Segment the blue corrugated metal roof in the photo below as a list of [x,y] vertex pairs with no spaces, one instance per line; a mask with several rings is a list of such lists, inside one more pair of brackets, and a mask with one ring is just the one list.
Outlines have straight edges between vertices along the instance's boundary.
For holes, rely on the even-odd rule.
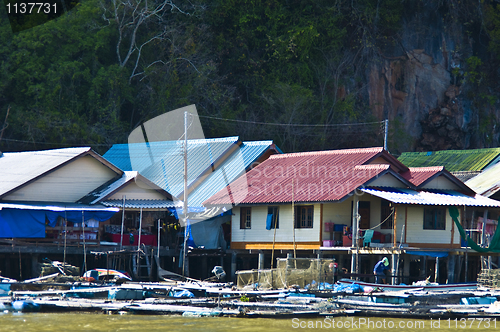
[[239,150],[234,151],[231,156],[223,162],[223,164],[207,177],[194,191],[189,194],[188,200],[189,206],[202,206],[202,203],[211,196],[225,187],[236,179],[245,172],[247,168],[266,152],[273,145],[273,141],[254,141],[252,142],[243,142],[240,146]]
[[[154,183],[175,196],[179,196],[183,191],[183,171],[184,167],[183,154],[183,141],[164,141],[162,142],[139,143],[125,144],[116,144],[104,154],[104,158],[124,170],[131,171],[129,170],[137,171],[142,175]],[[238,142],[238,137],[228,137],[224,138],[188,140],[188,186],[192,185],[202,175],[206,172]]]
[[362,191],[398,204],[410,204],[433,205],[458,206],[473,206],[496,207],[500,207],[500,201],[493,200],[477,194],[473,197],[451,190],[438,190],[416,191],[411,189],[401,188],[363,188]]

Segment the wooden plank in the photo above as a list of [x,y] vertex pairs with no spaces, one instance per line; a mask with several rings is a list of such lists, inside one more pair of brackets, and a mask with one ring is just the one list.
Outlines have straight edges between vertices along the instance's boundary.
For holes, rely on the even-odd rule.
[[[263,250],[272,250],[273,246],[273,242],[231,242],[231,249],[244,249],[248,250],[252,249]],[[303,250],[314,250],[320,248],[320,242],[296,242],[296,249]],[[275,250],[293,250],[293,242],[276,242],[275,246]]]
[[396,243],[397,227],[397,209],[398,205],[395,204],[394,209],[394,214],[393,231],[393,246],[396,247]]
[[455,226],[455,224],[453,220],[451,223],[452,225],[451,230],[451,234],[450,247],[452,247],[454,243],[453,244],[454,240]]
[[461,248],[461,245],[459,244],[454,244],[450,246],[450,244],[446,243],[408,243],[409,248],[410,247],[423,248],[429,248],[448,249],[457,249]]
[[407,227],[408,215],[408,206],[405,205],[405,221],[404,238],[404,243],[407,243],[407,231],[408,225]]

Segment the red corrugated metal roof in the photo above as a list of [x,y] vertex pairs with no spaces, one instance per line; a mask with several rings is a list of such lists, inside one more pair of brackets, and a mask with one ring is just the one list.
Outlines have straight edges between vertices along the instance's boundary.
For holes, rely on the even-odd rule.
[[410,167],[408,171],[400,175],[404,178],[413,184],[418,187],[420,185],[438,173],[442,172],[445,168],[442,166],[436,166],[432,167]]
[[255,168],[232,183],[226,189],[222,190],[203,203],[205,205],[253,204],[292,202],[293,191],[293,201],[299,202],[337,201],[343,198],[368,181],[385,172],[389,171],[390,164],[384,164],[362,165],[378,156],[388,154],[381,148],[369,148],[365,149],[355,149],[297,153],[274,155]]

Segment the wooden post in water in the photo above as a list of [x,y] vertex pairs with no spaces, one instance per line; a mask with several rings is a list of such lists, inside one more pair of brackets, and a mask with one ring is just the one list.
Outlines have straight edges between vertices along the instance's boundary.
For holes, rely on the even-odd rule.
[[83,242],[84,260],[84,274],[87,270],[87,266],[86,253],[86,248],[85,231],[85,225],[84,216],[84,212],[82,209],[82,232]]
[[358,260],[359,238],[359,227],[358,206],[358,196],[354,193],[353,200],[353,208],[352,231],[352,240],[351,249],[352,253],[351,258],[351,274],[358,274]]
[[126,197],[124,194],[122,197],[122,211],[121,228],[120,245],[120,250],[124,249],[123,248],[123,243],[124,225],[125,207],[125,203]]
[[294,196],[294,179],[292,179],[292,219],[293,237],[293,247],[294,259],[296,259],[296,251],[295,232],[295,215]]

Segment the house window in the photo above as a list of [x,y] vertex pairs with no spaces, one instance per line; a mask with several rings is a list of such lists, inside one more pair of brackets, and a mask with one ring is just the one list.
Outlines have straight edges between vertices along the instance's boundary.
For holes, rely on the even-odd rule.
[[424,222],[423,229],[445,230],[446,220],[446,209],[442,207],[429,207],[424,209]]
[[279,227],[279,207],[275,206],[271,206],[269,207],[268,208],[268,213],[266,223],[266,229],[274,229],[274,228],[278,229]]
[[394,216],[392,213],[393,211],[390,202],[386,200],[382,199],[381,202],[381,222],[383,222],[381,226],[381,229],[392,229],[393,227],[393,222]]
[[251,227],[251,208],[249,207],[241,207],[240,210],[240,229],[250,229]]
[[305,206],[297,206],[295,209],[295,228],[313,228],[313,224],[314,206],[312,205],[309,205]]

